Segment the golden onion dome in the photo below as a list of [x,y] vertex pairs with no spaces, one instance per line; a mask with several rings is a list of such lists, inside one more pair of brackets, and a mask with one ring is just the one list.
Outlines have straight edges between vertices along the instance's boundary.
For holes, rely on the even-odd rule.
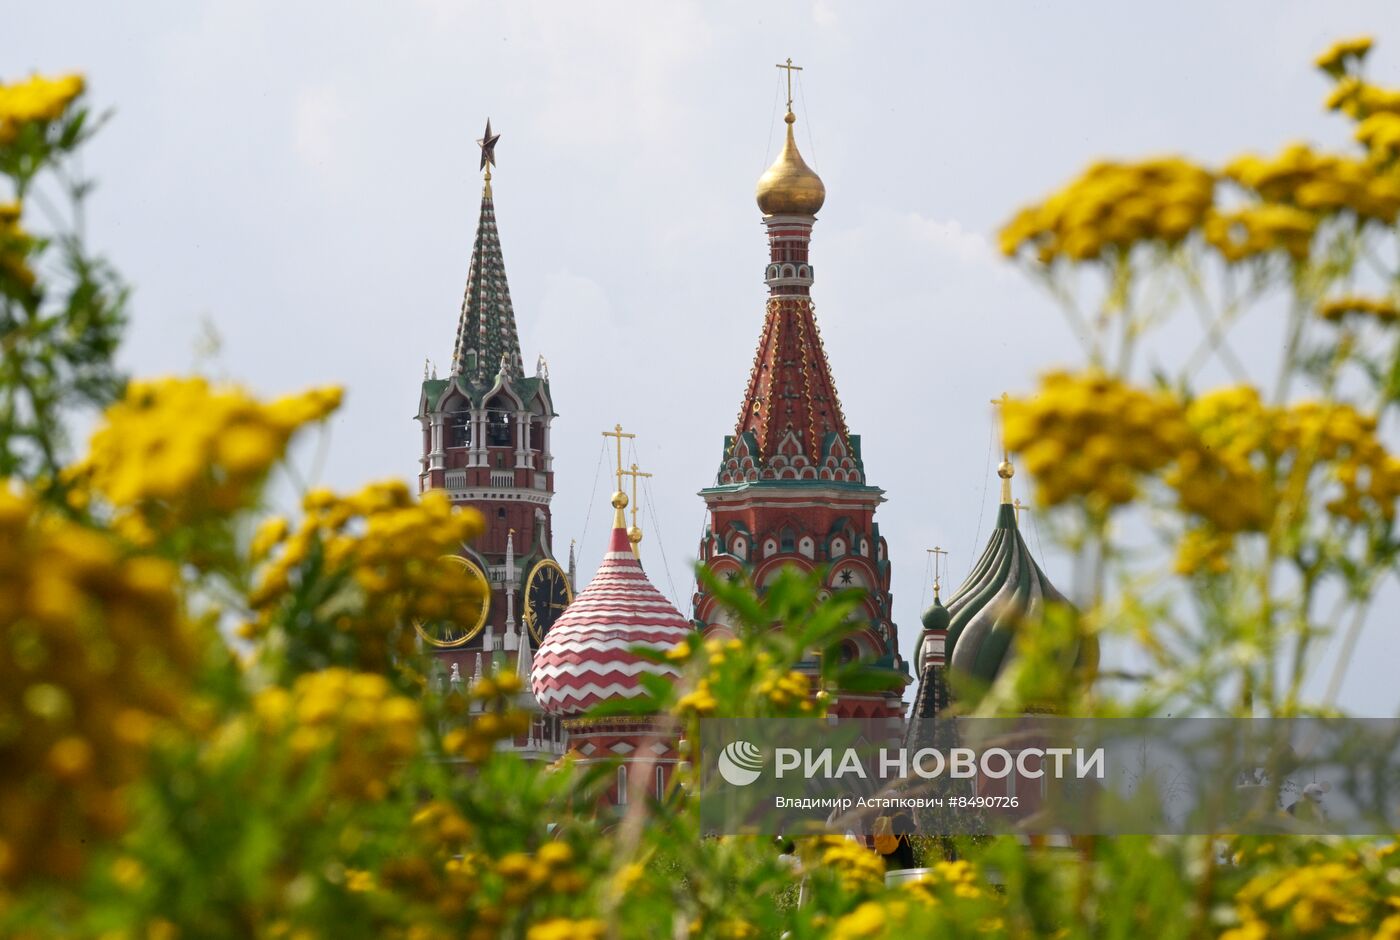
[[777,159],[759,179],[756,189],[757,202],[764,215],[815,215],[824,204],[825,188],[820,178],[803,160],[795,144],[793,128],[796,116],[789,110],[784,119],[787,124],[786,141]]

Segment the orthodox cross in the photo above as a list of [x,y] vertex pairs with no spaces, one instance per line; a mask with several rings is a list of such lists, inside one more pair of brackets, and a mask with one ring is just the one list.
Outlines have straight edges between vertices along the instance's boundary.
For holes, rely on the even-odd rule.
[[637,464],[633,463],[629,470],[622,470],[621,474],[631,477],[632,489],[632,502],[631,506],[632,512],[632,526],[635,528],[637,524],[637,519],[638,505],[637,501],[638,493],[637,487],[639,478],[650,478],[654,475],[652,473],[640,471]]
[[636,434],[623,432],[622,425],[616,424],[614,430],[601,432],[603,437],[612,437],[616,439],[616,468],[617,491],[622,493],[622,477],[624,473],[622,459],[622,439],[635,439]]
[[925,550],[931,556],[933,568],[933,591],[936,600],[940,590],[940,556],[946,556],[949,552],[936,545],[934,548]]
[[[1005,406],[1009,399],[1009,394],[1005,392],[997,399],[992,399],[990,403],[999,410],[998,412],[1002,417],[1003,423]],[[1006,447],[1005,438],[1004,427],[1001,435],[1003,455],[1003,461],[1009,461],[1009,453]]]
[[1021,500],[1018,496],[1013,502],[1013,507],[1015,512],[1016,522],[1019,529],[1021,511],[1031,511],[1029,507],[1023,505]]
[[496,165],[494,150],[500,135],[492,133],[491,124],[488,116],[483,138],[477,140],[481,153],[479,169],[485,170],[485,179],[489,182],[491,178],[490,167]]
[[777,64],[775,67],[786,70],[787,98],[787,108],[788,112],[792,111],[793,98],[792,91],[792,73],[795,71],[802,71],[802,67],[792,65],[792,59],[788,57],[785,64]]
[[1004,392],[999,399],[994,399],[991,403],[1000,410],[1000,415],[1002,422],[1001,435],[1003,458],[997,470],[997,474],[1001,481],[1001,504],[1010,504],[1012,500],[1011,480],[1015,472],[1014,466],[1010,460],[1009,450],[1007,447],[1005,429],[1005,407],[1009,400],[1009,395]]

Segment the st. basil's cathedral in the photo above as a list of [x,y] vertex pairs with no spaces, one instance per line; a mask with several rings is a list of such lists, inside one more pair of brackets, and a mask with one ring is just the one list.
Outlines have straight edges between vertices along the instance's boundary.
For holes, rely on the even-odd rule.
[[[552,761],[570,751],[581,765],[609,761],[620,765],[608,797],[618,806],[642,793],[662,797],[682,756],[670,726],[640,716],[592,717],[587,711],[599,702],[643,695],[642,675],[675,675],[668,667],[635,655],[638,646],[667,650],[693,630],[720,637],[731,634],[730,613],[701,587],[683,614],[653,586],[640,561],[638,528],[627,525],[620,427],[606,433],[618,442],[613,528],[602,563],[590,583],[578,591],[572,547],[565,562],[557,556],[550,514],[555,485],[551,440],[554,405],[545,358],[526,376],[494,212],[491,172],[497,139],[489,124],[479,146],[485,176],[479,217],[448,377],[424,376],[417,416],[421,426],[420,490],[445,489],[454,503],[479,510],[487,524],[483,535],[454,558],[482,583],[484,600],[471,622],[419,625],[420,638],[436,655],[439,682],[468,684],[510,670],[524,681],[520,704],[535,716],[527,732],[503,744],[529,758]],[[943,604],[937,586],[914,652],[914,670],[900,649],[892,612],[890,558],[876,516],[884,491],[868,480],[859,437],[847,423],[821,337],[812,296],[815,272],[810,255],[815,219],[825,200],[825,185],[798,152],[789,92],[785,143],[755,189],[769,248],[763,270],[767,293],[759,341],[734,428],[720,437],[718,468],[700,492],[708,513],[698,559],[720,579],[744,579],[761,591],[785,566],[822,571],[829,590],[861,588],[860,628],[845,639],[841,659],[867,662],[902,676],[901,688],[880,692],[829,691],[828,714],[874,721],[893,740],[917,733],[949,705],[949,667],[989,683],[1016,648],[1016,626],[1061,596],[1035,562],[1018,530],[1008,459],[999,466],[1002,488],[997,527],[967,581]],[[903,700],[909,683],[916,683],[911,705]]]

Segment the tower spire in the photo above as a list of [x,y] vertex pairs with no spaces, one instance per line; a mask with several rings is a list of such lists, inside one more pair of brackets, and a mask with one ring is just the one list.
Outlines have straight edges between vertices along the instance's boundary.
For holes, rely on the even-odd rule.
[[496,163],[495,148],[500,135],[492,132],[489,119],[484,136],[477,141],[481,148],[480,169],[485,171],[479,219],[460,315],[454,352],[452,372],[479,386],[489,386],[505,360],[509,375],[518,377],[524,374],[517,329],[497,228],[491,184],[491,168]]

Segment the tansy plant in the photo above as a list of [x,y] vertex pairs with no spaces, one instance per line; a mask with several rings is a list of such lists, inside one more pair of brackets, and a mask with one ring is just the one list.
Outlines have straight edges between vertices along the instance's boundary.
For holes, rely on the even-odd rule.
[[[682,768],[669,792],[631,800],[622,814],[599,803],[613,768],[526,762],[496,746],[530,726],[520,677],[508,672],[468,684],[427,682],[412,621],[453,617],[475,589],[440,561],[481,531],[478,517],[389,480],[344,493],[311,487],[286,517],[267,513],[263,489],[296,443],[339,407],[339,389],[314,389],[271,400],[194,376],[122,382],[112,362],[126,303],[122,285],[83,242],[80,210],[89,190],[72,160],[94,130],[81,78],[32,76],[0,85],[0,449],[0,935],[42,938],[473,938],[844,937],[1400,937],[1400,854],[1389,844],[1344,839],[1116,837],[1053,852],[1008,839],[919,841],[924,880],[888,887],[881,855],[847,838],[715,837],[700,830],[693,799],[699,778]],[[1022,628],[1017,656],[978,703],[986,713],[1037,707],[1084,715],[1183,708],[1268,716],[1331,707],[1340,673],[1310,702],[1308,666],[1340,630],[1342,664],[1394,557],[1399,468],[1390,443],[1400,382],[1395,221],[1400,209],[1400,94],[1364,77],[1369,39],[1341,42],[1317,60],[1356,146],[1334,154],[1302,143],[1208,167],[1183,157],[1097,163],[1059,193],[1018,213],[1001,235],[1003,251],[1052,292],[1085,342],[1084,362],[1054,371],[1004,409],[1005,435],[1078,563],[1071,608]],[[884,686],[899,677],[838,660],[855,596],[824,597],[815,578],[787,571],[758,593],[740,582],[707,585],[732,611],[732,639],[693,637],[658,657],[676,669],[626,708],[656,712],[689,742],[703,716],[823,716],[837,690]],[[1181,315],[1198,318],[1199,347],[1176,362],[1151,343],[1153,329]],[[1282,360],[1264,373],[1240,335],[1246,316],[1281,335]],[[1087,631],[1103,634],[1108,655],[1097,677],[1065,660]],[[64,428],[77,407],[105,412],[84,454],[75,455]],[[1138,645],[1151,669],[1117,668],[1113,646]],[[34,216],[39,200],[68,210]]]

